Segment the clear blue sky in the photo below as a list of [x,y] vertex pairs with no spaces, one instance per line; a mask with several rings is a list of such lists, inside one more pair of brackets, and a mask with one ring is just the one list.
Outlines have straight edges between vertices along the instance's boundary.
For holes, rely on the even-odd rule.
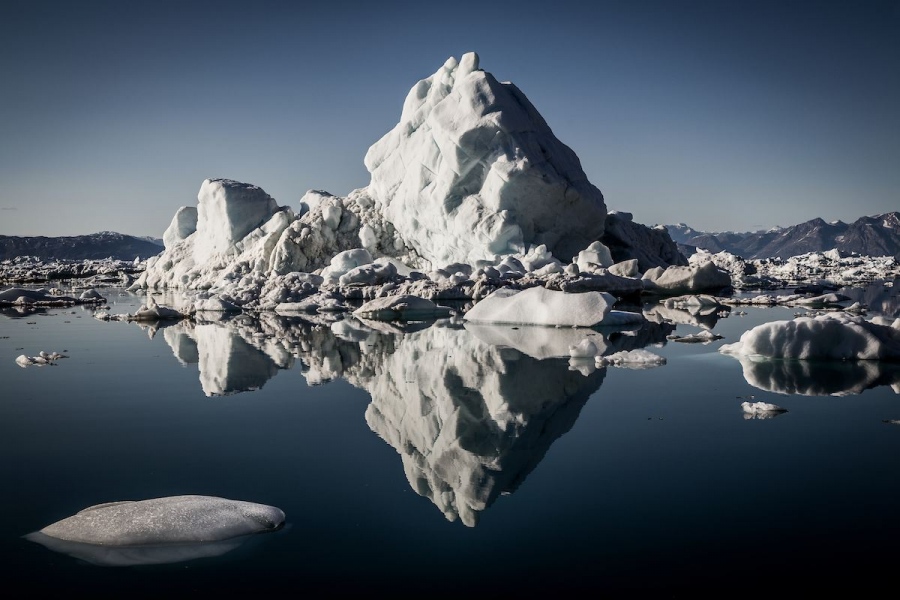
[[369,182],[362,160],[368,147],[397,123],[408,88],[433,72],[449,57],[476,50],[485,70],[522,88],[561,140],[576,151],[590,180],[603,191],[609,209],[631,212],[645,224],[684,222],[703,230],[750,230],[797,223],[816,217],[846,220],[900,208],[900,1],[789,2],[599,1],[437,2],[175,2],[53,2],[0,0],[0,235],[74,235],[106,230],[159,237],[180,205],[193,205],[204,177],[226,177],[260,185],[281,204],[295,205],[308,188],[342,195]]

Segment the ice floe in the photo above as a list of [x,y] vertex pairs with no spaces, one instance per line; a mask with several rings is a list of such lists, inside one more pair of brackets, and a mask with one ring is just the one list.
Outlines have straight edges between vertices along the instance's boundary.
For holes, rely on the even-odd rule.
[[894,320],[890,325],[866,320],[862,317],[839,312],[809,317],[799,317],[792,320],[775,321],[760,325],[744,333],[738,342],[723,345],[719,351],[725,354],[785,359],[868,360],[900,361],[900,319]]
[[741,405],[745,419],[769,419],[787,412],[787,410],[777,405],[760,401],[754,402],[744,401]]
[[73,515],[25,536],[29,540],[95,564],[114,566],[169,563],[222,554],[236,547],[249,535],[277,530],[285,524],[285,514],[275,506],[208,496],[182,495],[135,501],[110,502],[89,507]]
[[107,301],[100,293],[93,289],[85,290],[78,298],[64,294],[59,288],[51,288],[29,289],[15,287],[0,291],[0,307],[7,306],[32,306],[36,307],[47,306],[69,306],[79,304],[101,304]]
[[520,291],[508,288],[498,290],[478,303],[464,315],[466,321],[495,323],[585,327],[591,327],[602,323],[615,302],[615,297],[603,292],[588,292],[573,294],[549,290],[541,287],[535,287]]
[[21,367],[54,365],[60,358],[68,358],[67,355],[56,352],[49,353],[45,351],[40,351],[38,355],[33,356],[21,355],[16,358],[16,363]]

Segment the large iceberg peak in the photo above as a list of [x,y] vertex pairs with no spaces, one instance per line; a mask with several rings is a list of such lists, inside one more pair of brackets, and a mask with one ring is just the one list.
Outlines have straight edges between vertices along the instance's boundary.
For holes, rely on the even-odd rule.
[[451,57],[435,73],[414,85],[406,98],[399,123],[368,150],[364,162],[372,177],[368,191],[383,215],[418,254],[438,265],[460,262],[496,261],[499,256],[525,252],[529,246],[544,244],[556,257],[567,261],[603,234],[606,208],[601,191],[589,182],[574,151],[557,139],[541,115],[514,84],[500,82],[490,73],[479,69],[479,55],[470,52],[457,61]]
[[215,254],[228,252],[236,242],[240,241],[249,233],[267,221],[280,209],[276,201],[260,187],[250,184],[227,179],[204,179],[198,194],[196,230],[197,238],[203,242],[194,245],[194,258],[200,263]]

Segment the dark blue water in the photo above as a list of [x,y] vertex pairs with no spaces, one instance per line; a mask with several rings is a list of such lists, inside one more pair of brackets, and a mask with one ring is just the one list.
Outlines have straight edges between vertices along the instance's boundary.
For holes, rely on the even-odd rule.
[[[141,596],[252,593],[257,595],[379,593],[407,596],[567,591],[684,596],[697,592],[867,590],[889,579],[897,563],[900,427],[883,421],[900,418],[899,372],[886,364],[871,372],[823,370],[755,374],[764,387],[747,382],[741,363],[716,351],[759,322],[792,318],[797,309],[745,309],[749,314],[711,320],[722,340],[707,345],[667,342],[666,335],[699,332],[688,314],[678,324],[652,323],[638,330],[602,332],[607,351],[642,347],[667,358],[667,365],[649,369],[572,370],[567,358],[544,358],[567,341],[520,329],[473,332],[449,320],[399,333],[356,325],[343,327],[272,316],[152,328],[93,319],[89,310],[76,307],[21,314],[6,309],[0,315],[0,477],[3,483],[0,553],[6,586],[22,585],[32,592]],[[274,505],[286,512],[286,528],[256,536],[221,556],[172,563],[120,567],[98,566],[21,538],[96,503],[196,493]],[[751,396],[789,409],[771,420],[744,419],[739,403]],[[66,353],[56,366],[19,368],[14,358],[43,350]],[[109,291],[113,312],[133,312],[141,300]],[[780,388],[823,390],[802,377],[829,381],[826,395],[780,394]]]

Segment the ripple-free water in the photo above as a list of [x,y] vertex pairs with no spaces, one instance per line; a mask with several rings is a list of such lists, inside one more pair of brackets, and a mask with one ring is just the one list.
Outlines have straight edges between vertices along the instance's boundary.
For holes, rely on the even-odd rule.
[[[567,358],[545,358],[568,344],[572,331],[472,330],[447,320],[403,330],[388,324],[330,326],[270,315],[147,328],[133,323],[97,321],[88,309],[76,307],[25,313],[3,310],[0,319],[3,515],[0,519],[0,550],[6,587],[27,586],[28,592],[144,596],[233,593],[280,594],[363,592],[409,596],[550,591],[663,593],[867,589],[892,574],[897,561],[900,427],[883,421],[900,418],[898,367],[878,364],[865,371],[768,371],[758,377],[716,350],[759,322],[792,318],[797,309],[741,307],[748,315],[711,320],[723,339],[709,344],[681,344],[666,340],[677,325],[658,323],[601,336],[608,351],[643,347],[666,357],[668,364],[652,369],[572,370]],[[96,503],[197,493],[275,505],[288,516],[285,529],[255,536],[221,555],[170,563],[123,567],[97,566],[21,537]],[[789,411],[773,419],[745,420],[739,404],[749,398],[783,405]],[[14,358],[44,350],[68,355],[54,366],[19,368]],[[134,312],[141,298],[106,290],[115,312]],[[699,331],[700,323],[685,313],[676,328],[679,335]],[[805,378],[828,379],[827,395]]]

